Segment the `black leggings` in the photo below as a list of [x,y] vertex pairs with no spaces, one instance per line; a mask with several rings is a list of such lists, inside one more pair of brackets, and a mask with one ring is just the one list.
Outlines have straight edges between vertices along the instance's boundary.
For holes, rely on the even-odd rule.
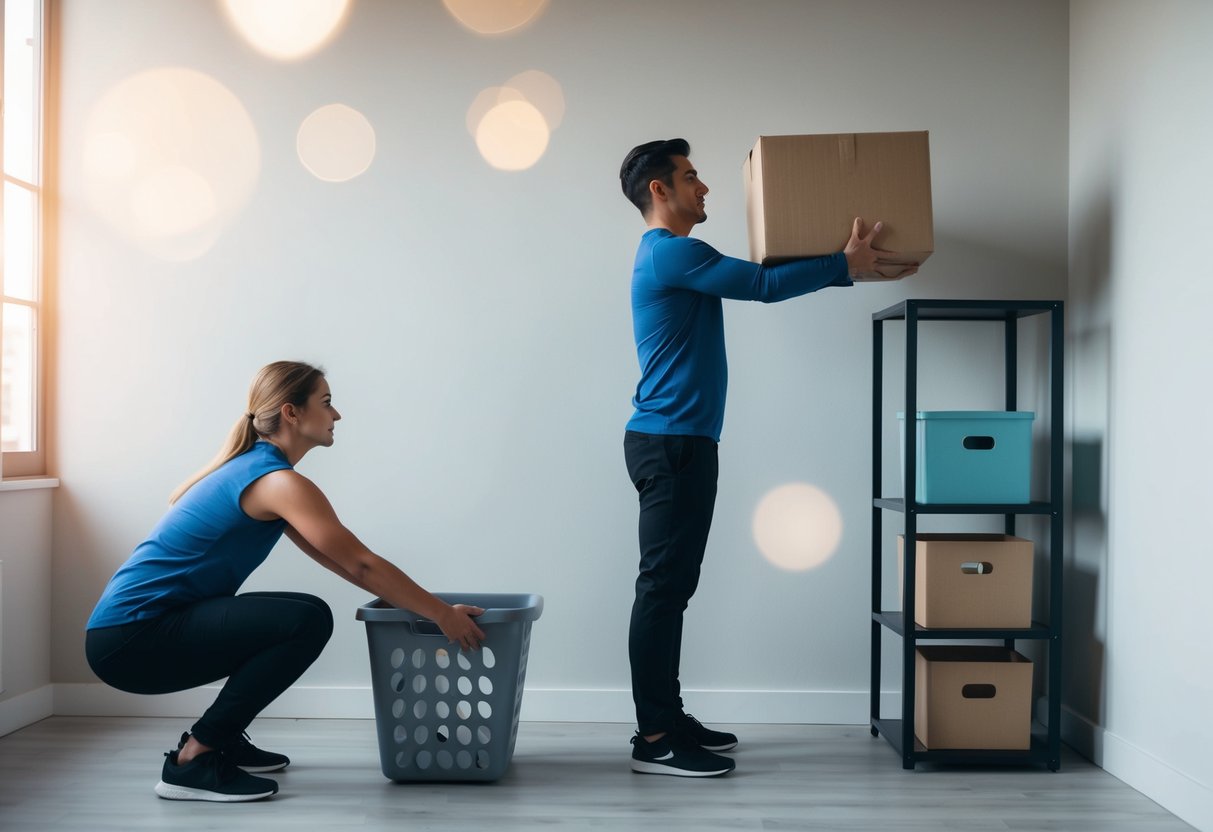
[[319,655],[333,632],[333,616],[326,602],[312,595],[284,592],[257,592],[204,600],[177,608],[155,619],[86,631],[85,651],[90,666],[103,682],[121,690],[142,694],[160,694],[184,690],[228,678],[217,698],[190,730],[203,745],[221,748],[236,740],[259,713],[300,677]]

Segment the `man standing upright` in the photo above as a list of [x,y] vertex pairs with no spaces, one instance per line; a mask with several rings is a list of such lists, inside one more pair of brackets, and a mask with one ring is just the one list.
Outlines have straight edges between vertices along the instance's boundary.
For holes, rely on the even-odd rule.
[[863,237],[861,219],[855,219],[850,238],[843,252],[769,267],[722,255],[704,242],[688,237],[693,227],[707,218],[703,202],[708,190],[689,161],[689,144],[681,138],[644,143],[628,153],[619,171],[623,193],[641,212],[648,227],[641,239],[634,266],[631,291],[634,333],[641,373],[624,439],[626,467],[639,496],[640,563],[629,634],[629,658],[638,729],[632,740],[632,770],[642,773],[700,777],[722,775],[734,769],[734,760],[714,752],[732,750],[738,743],[736,735],[707,728],[684,710],[679,679],[683,614],[697,586],[714,509],[718,469],[717,452],[728,384],[721,298],[778,302],[830,286],[851,286],[850,275],[871,270],[881,261],[871,243],[881,224]]

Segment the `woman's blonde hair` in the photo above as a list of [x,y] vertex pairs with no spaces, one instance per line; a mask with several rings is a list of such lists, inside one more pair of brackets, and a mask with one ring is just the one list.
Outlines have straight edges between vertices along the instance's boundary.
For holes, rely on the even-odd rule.
[[179,486],[170,497],[170,504],[174,503],[195,484],[230,460],[250,450],[258,439],[275,435],[280,427],[282,405],[289,403],[299,407],[304,406],[324,375],[323,369],[301,362],[280,361],[264,366],[255,376],[249,390],[247,410],[233,426],[223,447],[211,462]]

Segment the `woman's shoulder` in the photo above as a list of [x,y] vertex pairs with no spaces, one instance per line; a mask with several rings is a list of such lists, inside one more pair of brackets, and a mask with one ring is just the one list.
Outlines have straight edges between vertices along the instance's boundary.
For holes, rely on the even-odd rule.
[[316,506],[325,504],[326,499],[320,489],[309,479],[291,468],[283,468],[270,471],[252,482],[242,495],[242,504],[250,515],[266,514],[281,518],[300,513],[311,513]]
[[278,469],[292,469],[291,465],[282,451],[273,443],[263,440],[258,440],[252,447],[228,461],[225,466],[259,475]]

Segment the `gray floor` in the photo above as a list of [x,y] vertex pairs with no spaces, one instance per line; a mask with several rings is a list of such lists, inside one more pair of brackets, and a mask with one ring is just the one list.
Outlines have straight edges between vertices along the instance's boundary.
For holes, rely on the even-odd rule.
[[1060,830],[1099,832],[1188,830],[1188,826],[1139,793],[1069,751],[1059,774],[1036,768],[922,768],[904,772],[889,745],[860,726],[732,726],[742,737],[736,773],[706,781],[630,773],[627,725],[571,723],[522,723],[511,769],[495,784],[396,784],[384,779],[379,768],[375,724],[368,720],[260,720],[249,729],[257,745],[290,754],[294,763],[278,777],[281,793],[265,802],[226,805],[164,801],[153,794],[163,756],[188,721],[164,719],[53,717],[0,739],[0,830],[216,829],[237,830],[442,830],[446,832],[544,829],[701,830]]

